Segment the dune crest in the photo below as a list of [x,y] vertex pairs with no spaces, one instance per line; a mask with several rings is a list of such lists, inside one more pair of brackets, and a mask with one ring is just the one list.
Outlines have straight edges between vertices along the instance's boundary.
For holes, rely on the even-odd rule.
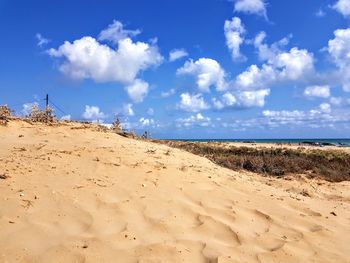
[[125,138],[113,133],[103,132],[74,123],[49,126],[41,124],[31,124],[18,120],[9,122],[7,127],[0,125],[0,262],[221,262],[350,262],[350,182],[332,183],[319,180],[292,180],[276,179],[243,172],[236,172],[217,166],[206,159],[181,150],[144,141]]

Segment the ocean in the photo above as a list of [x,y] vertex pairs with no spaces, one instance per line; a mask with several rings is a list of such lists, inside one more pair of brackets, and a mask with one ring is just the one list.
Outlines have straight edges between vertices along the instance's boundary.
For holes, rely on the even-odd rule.
[[327,145],[331,144],[335,146],[344,147],[350,147],[350,139],[183,139],[178,141],[200,142],[244,142],[265,143],[282,143],[287,144],[285,143],[297,144],[305,142],[312,143],[318,143],[321,145]]

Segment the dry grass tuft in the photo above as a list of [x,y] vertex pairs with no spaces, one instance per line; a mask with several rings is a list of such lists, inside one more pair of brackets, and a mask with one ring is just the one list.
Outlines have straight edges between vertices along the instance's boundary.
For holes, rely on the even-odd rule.
[[111,128],[111,130],[117,133],[121,133],[123,131],[122,126],[122,124],[119,118],[117,116],[116,118],[113,122]]
[[4,179],[3,180],[8,178],[10,177],[5,174],[0,174],[0,179]]

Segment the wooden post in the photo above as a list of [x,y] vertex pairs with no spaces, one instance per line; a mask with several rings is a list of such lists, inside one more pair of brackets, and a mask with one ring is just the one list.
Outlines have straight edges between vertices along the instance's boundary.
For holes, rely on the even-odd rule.
[[48,110],[49,102],[49,97],[47,93],[46,95],[46,110]]
[[48,112],[49,106],[49,98],[47,93],[46,95],[46,99],[45,97],[46,103],[46,111],[45,109],[46,122],[48,122],[49,118],[49,110]]

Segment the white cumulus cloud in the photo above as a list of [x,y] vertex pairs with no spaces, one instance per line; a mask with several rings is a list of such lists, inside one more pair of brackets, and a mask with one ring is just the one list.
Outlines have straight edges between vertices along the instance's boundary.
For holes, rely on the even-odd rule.
[[48,52],[50,56],[64,59],[59,68],[61,72],[74,79],[92,79],[98,82],[107,82],[132,83],[135,79],[139,72],[148,69],[149,67],[159,65],[163,59],[159,53],[157,47],[143,42],[133,42],[128,38],[120,40],[117,50],[111,48],[106,45],[100,44],[95,38],[87,36],[77,40],[72,43],[67,41],[57,49],[50,49]]
[[322,86],[316,85],[314,86],[310,86],[306,87],[304,91],[304,95],[305,97],[314,98],[326,98],[330,97],[330,87],[327,85]]
[[265,64],[260,68],[256,65],[252,65],[245,71],[236,76],[235,82],[237,87],[241,89],[260,89],[265,88],[275,82],[276,82],[277,78],[278,78],[277,73],[275,69],[272,65]]
[[330,40],[328,43],[327,51],[328,51],[333,61],[339,69],[339,78],[343,87],[344,91],[350,92],[350,28],[345,29],[338,29],[334,31],[335,38]]
[[319,105],[319,107],[320,111],[326,113],[330,113],[331,111],[331,105],[327,103],[323,103]]
[[240,47],[244,41],[244,37],[245,29],[242,23],[240,18],[236,17],[233,17],[232,20],[226,20],[224,26],[224,31],[226,40],[226,44],[231,53],[231,56],[234,61],[238,60],[242,60],[246,58],[241,54],[240,49]]
[[136,103],[142,102],[147,95],[149,90],[149,84],[146,82],[142,80],[138,79],[136,79],[133,83],[125,87],[126,90],[130,98]]
[[176,120],[176,126],[179,127],[188,127],[197,126],[206,127],[210,125],[211,125],[211,118],[203,116],[201,113],[197,113],[197,114],[191,116],[187,118],[180,118]]
[[236,87],[243,89],[263,89],[280,82],[291,81],[297,81],[302,82],[307,80],[314,72],[314,61],[313,54],[304,49],[299,49],[295,47],[289,51],[279,52],[273,56],[264,64],[260,68],[256,65],[251,65],[248,69],[237,76],[235,82]]
[[345,17],[350,17],[350,1],[348,0],[338,0],[334,6],[333,4],[333,8],[343,15]]
[[267,110],[263,111],[262,115],[267,119],[261,120],[268,126],[273,127],[277,127],[281,125],[299,125],[308,126],[314,128],[323,127],[327,127],[333,126],[333,123],[340,122],[344,121],[344,118],[336,115],[332,116],[331,113],[331,107],[328,103],[323,103],[316,108],[308,111],[299,111],[301,110],[288,111],[284,110],[280,111],[273,111]]
[[265,32],[261,30],[256,36],[253,42],[253,43],[255,47],[258,51],[259,59],[263,61],[265,61],[270,60],[274,58],[276,54],[282,53],[282,51],[283,47],[287,45],[292,35],[289,35],[274,43],[270,45],[263,43],[267,36]]
[[178,106],[179,109],[190,112],[198,112],[209,108],[209,106],[204,100],[204,99],[201,94],[191,95],[188,93],[183,93],[180,95],[181,99],[181,100]]
[[224,93],[220,99],[214,98],[213,99],[213,104],[214,108],[220,110],[224,108],[242,108],[263,107],[265,104],[265,98],[270,94],[270,90],[268,89],[262,89],[260,90],[243,91],[233,92],[228,92]]
[[82,115],[83,118],[89,120],[95,121],[99,121],[104,119],[108,116],[101,112],[99,107],[97,106],[91,106],[87,105],[86,104],[84,113]]
[[239,93],[238,96],[238,105],[241,107],[247,107],[245,108],[254,107],[263,107],[265,104],[265,97],[269,95],[270,94],[270,90],[268,89],[261,89],[263,90],[244,91]]
[[281,77],[286,79],[293,80],[297,80],[301,77],[308,73],[313,72],[314,68],[314,61],[313,54],[309,53],[306,49],[299,49],[295,47],[288,52],[284,52],[279,54],[276,58],[271,60],[273,65],[274,65],[281,70],[280,73]]
[[266,4],[264,0],[235,0],[234,10],[237,12],[240,12],[250,14],[256,14],[265,17],[267,20]]
[[338,106],[350,106],[350,98],[338,97],[331,97],[330,99],[330,103],[333,105]]
[[142,117],[142,118],[139,119],[139,124],[140,122],[141,126],[150,126],[155,124],[153,123],[155,123],[153,119],[150,119]]
[[209,92],[211,86],[215,86],[217,90],[224,90],[226,87],[225,76],[225,72],[217,61],[209,58],[201,58],[196,61],[190,60],[185,63],[184,66],[178,69],[177,72],[178,75],[190,75],[195,77],[198,90],[201,92]]
[[123,107],[123,113],[127,116],[134,116],[135,114],[133,108],[133,104],[129,103],[128,104],[124,104]]
[[260,129],[266,130],[267,129],[273,129],[282,126],[286,126],[290,129],[299,129],[299,127],[320,128],[332,129],[336,127],[341,128],[349,128],[350,118],[349,110],[339,110],[333,111],[329,103],[323,103],[315,108],[308,110],[263,110],[261,117],[249,119],[236,119],[231,123],[222,123],[223,127],[229,128],[230,127],[235,130]]
[[[125,85],[130,97],[137,102],[142,101],[148,90],[148,85],[138,79],[140,73],[152,67],[156,67],[162,63],[164,59],[160,53],[155,38],[148,43],[137,41],[139,42],[135,42],[130,38],[139,34],[141,30],[126,30],[121,22],[117,21],[112,21],[114,22],[99,34],[98,40],[90,36],[83,37],[72,42],[66,41],[56,49],[52,48],[46,52],[52,57],[60,59],[59,70],[67,76],[73,79],[91,79],[99,83],[114,82]],[[111,41],[117,46],[111,47],[98,41]],[[135,90],[139,90],[137,86],[142,89],[137,95]]]

